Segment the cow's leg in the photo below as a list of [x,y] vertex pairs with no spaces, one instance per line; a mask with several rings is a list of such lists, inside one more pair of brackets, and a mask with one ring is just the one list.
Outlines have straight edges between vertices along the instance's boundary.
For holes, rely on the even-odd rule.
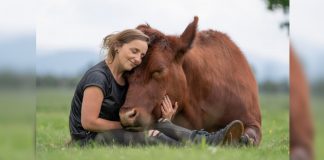
[[307,150],[305,147],[306,146],[295,146],[290,149],[290,159],[293,160],[310,160],[314,159],[312,151]]
[[245,126],[245,129],[244,134],[241,139],[241,142],[246,145],[259,145],[259,144],[261,140],[262,135],[261,134],[261,129],[259,127],[251,126]]

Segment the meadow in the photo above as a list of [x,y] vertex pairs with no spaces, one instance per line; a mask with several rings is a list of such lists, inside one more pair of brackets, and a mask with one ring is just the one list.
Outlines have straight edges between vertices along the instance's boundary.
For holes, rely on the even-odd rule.
[[66,144],[70,139],[68,125],[68,119],[70,108],[70,104],[73,94],[73,89],[61,88],[38,88],[36,94],[36,123],[35,127],[36,131],[35,136],[36,150],[35,154],[36,158],[41,160],[46,159],[63,159],[115,159],[156,159],[184,159],[188,160],[205,159],[220,159],[224,160],[241,159],[257,160],[262,159],[288,159],[289,151],[289,98],[288,94],[260,94],[260,101],[263,121],[262,124],[263,138],[261,144],[257,147],[239,147],[241,148],[220,146],[218,147],[211,147],[204,144],[196,145],[190,145],[183,147],[176,148],[163,145],[153,146],[144,146],[124,147],[115,145],[111,146],[102,146],[94,145],[81,148],[77,146],[67,147]]
[[33,124],[35,120],[34,116],[35,114],[35,92],[30,89],[15,89],[17,90],[0,88],[0,135],[1,139],[0,144],[0,160],[30,159],[34,159],[34,145],[35,145],[33,137],[34,137],[34,128]]
[[[314,146],[315,148],[315,155],[317,160],[323,159],[324,155],[324,124],[323,126],[324,118],[324,101],[323,96],[315,96],[313,95],[311,100],[312,114],[314,122],[315,132]],[[299,117],[302,118],[304,117]]]

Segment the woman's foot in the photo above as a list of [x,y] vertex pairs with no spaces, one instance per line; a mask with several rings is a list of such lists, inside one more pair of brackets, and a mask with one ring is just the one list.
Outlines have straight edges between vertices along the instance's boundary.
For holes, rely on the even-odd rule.
[[239,145],[240,143],[240,139],[243,134],[244,128],[243,123],[239,120],[234,120],[224,128],[215,132],[209,133],[205,131],[193,131],[192,135],[190,136],[193,141],[197,143],[201,142],[204,137],[205,139],[207,144],[215,146],[218,145]]
[[156,125],[156,129],[165,134],[171,137],[180,141],[187,140],[188,140],[194,143],[200,143],[204,140],[205,140],[207,144],[215,146],[218,145],[236,145],[240,144],[240,140],[242,135],[243,135],[244,128],[243,123],[239,120],[235,120],[230,123],[224,128],[216,132],[209,133],[205,131],[201,130],[197,130],[191,131],[182,127],[172,124],[169,120],[165,119],[160,119]]

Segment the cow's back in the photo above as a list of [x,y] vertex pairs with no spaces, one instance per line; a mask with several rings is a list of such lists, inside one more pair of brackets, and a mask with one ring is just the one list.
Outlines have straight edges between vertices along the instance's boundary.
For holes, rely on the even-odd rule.
[[230,40],[228,36],[222,33],[210,30],[199,32],[197,35],[191,50],[186,55],[183,66],[184,71],[186,74],[189,90],[190,103],[195,107],[197,113],[202,115],[203,119],[202,122],[203,128],[210,130],[214,130],[223,126],[234,119],[240,119],[246,124],[261,128],[261,118],[258,100],[258,91],[257,84],[247,61],[238,47]]

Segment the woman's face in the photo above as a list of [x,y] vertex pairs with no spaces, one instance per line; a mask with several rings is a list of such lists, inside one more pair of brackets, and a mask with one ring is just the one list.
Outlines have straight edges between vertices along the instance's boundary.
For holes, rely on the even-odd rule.
[[134,40],[124,44],[122,46],[117,48],[118,52],[118,53],[115,58],[117,58],[119,61],[124,70],[129,71],[140,64],[142,61],[142,59],[145,55],[147,51],[148,47],[148,46],[147,42],[140,40]]

